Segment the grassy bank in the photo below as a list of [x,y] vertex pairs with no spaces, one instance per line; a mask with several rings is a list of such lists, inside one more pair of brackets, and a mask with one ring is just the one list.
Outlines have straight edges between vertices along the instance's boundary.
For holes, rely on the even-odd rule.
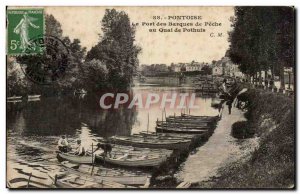
[[228,188],[290,188],[294,186],[295,182],[295,171],[294,167],[295,163],[295,136],[294,99],[283,95],[252,89],[249,93],[251,96],[251,103],[249,108],[245,115],[249,122],[249,128],[255,132],[255,136],[259,136],[259,147],[247,158],[228,165],[219,171],[220,177],[214,177],[211,181],[195,185],[195,187]]

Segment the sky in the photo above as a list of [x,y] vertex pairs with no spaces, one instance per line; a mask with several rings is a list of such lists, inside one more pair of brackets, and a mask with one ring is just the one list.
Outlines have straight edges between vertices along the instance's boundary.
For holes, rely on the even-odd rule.
[[[235,15],[233,7],[113,7],[119,11],[125,11],[129,16],[132,23],[139,23],[136,29],[136,44],[142,48],[142,51],[139,55],[140,64],[150,64],[163,63],[168,65],[181,62],[185,63],[193,61],[204,62],[208,62],[221,59],[224,55],[229,46],[228,39],[228,33],[231,29],[229,18]],[[52,15],[61,23],[64,36],[68,36],[72,39],[76,38],[80,39],[82,46],[86,46],[88,50],[99,42],[99,34],[102,34],[101,27],[101,21],[107,8],[113,8],[111,7],[45,7],[45,12]],[[146,25],[142,26],[143,22],[149,23],[154,22],[196,22],[189,20],[165,20],[169,16],[200,16],[203,18],[198,22],[214,22],[221,23],[221,26],[215,27],[198,27],[205,28],[206,32],[149,32],[150,27]],[[163,20],[154,20],[152,16],[160,16]],[[214,37],[210,37],[210,33],[214,33]],[[217,36],[218,33],[222,33],[222,37]]]

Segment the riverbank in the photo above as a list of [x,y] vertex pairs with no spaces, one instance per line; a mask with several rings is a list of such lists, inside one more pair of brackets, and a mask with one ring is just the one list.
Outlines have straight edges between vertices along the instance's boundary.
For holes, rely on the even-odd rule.
[[[231,127],[235,122],[244,121],[246,120],[242,111],[234,107],[233,106],[231,114],[229,114],[227,105],[223,104],[222,117],[223,118],[219,121],[218,125],[213,134],[208,141],[203,146],[198,148],[195,154],[189,156],[186,162],[181,165],[179,173],[176,175],[179,180],[187,182],[191,182],[193,184],[197,184],[198,182],[207,181],[212,177],[218,176],[218,169],[227,163],[235,161],[243,155],[243,153],[240,149],[242,143],[231,136]],[[243,147],[247,147],[246,151],[250,148],[246,146]],[[197,168],[194,167],[197,166]]]
[[[295,142],[294,99],[285,95],[252,89],[249,94],[251,97],[251,104],[245,115],[251,128],[255,131],[255,138],[236,140],[240,142],[240,150],[242,154],[236,160],[228,161],[219,166],[215,175],[212,174],[208,180],[202,180],[192,186],[196,188],[239,188],[243,189],[248,188],[294,188],[295,182]],[[252,146],[253,150],[248,148]],[[225,147],[224,150],[229,149]]]

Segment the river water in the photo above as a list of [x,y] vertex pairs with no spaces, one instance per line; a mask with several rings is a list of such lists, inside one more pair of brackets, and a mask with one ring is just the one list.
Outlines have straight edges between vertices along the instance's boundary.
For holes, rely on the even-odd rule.
[[[169,115],[179,115],[183,110],[165,106],[165,113],[162,112],[163,108],[158,104],[156,104],[147,109],[136,107],[132,109],[121,108],[116,110],[101,110],[97,100],[87,100],[85,96],[81,96],[76,98],[72,97],[58,98],[42,98],[38,101],[26,102],[7,103],[7,180],[12,180],[15,182],[28,178],[28,174],[32,173],[32,181],[41,187],[48,187],[51,183],[47,175],[48,172],[59,170],[60,166],[57,160],[55,152],[58,140],[61,135],[66,135],[71,144],[77,139],[81,139],[83,143],[87,146],[97,142],[100,139],[116,135],[128,135],[142,131],[155,131],[156,120]],[[194,93],[193,89],[185,87],[138,86],[133,88],[133,94],[140,93],[155,93],[159,94],[188,93]],[[212,97],[208,95],[196,94],[195,103],[199,108],[190,110],[190,114],[195,115],[207,115],[214,116],[218,114],[218,110],[211,107]],[[204,152],[204,154],[210,154],[210,152]]]

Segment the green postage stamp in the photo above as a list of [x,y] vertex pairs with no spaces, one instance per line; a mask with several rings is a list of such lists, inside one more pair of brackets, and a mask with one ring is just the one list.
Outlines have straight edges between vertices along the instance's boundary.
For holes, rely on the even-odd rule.
[[44,9],[31,9],[8,9],[7,12],[7,53],[10,55],[40,54],[44,51],[43,43],[36,43],[36,41],[41,41],[41,39],[35,39],[35,37],[40,36],[44,34]]

